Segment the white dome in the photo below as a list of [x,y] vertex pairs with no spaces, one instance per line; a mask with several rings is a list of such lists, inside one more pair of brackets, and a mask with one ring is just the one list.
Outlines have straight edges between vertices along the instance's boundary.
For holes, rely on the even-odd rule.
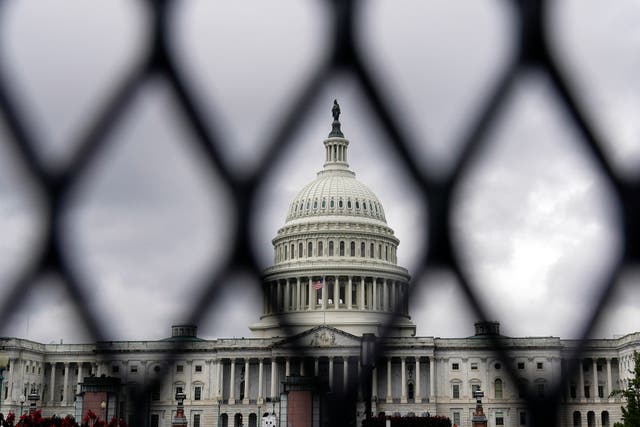
[[383,208],[375,194],[366,186],[357,180],[353,172],[344,170],[326,170],[318,173],[318,177],[302,189],[290,204],[286,221],[288,222],[300,218],[334,216],[352,216],[369,218],[380,221],[386,224]]

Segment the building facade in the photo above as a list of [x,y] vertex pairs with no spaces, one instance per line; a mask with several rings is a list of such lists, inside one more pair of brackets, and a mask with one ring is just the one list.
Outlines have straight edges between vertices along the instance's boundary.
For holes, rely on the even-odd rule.
[[[407,302],[409,278],[407,270],[397,264],[398,240],[386,222],[382,204],[372,191],[356,179],[347,162],[348,142],[341,131],[338,105],[334,102],[332,130],[325,142],[324,166],[315,180],[303,188],[290,204],[285,223],[273,240],[275,263],[264,272],[264,301],[261,319],[250,327],[254,337],[201,340],[194,325],[173,325],[171,337],[160,341],[101,342],[94,344],[43,344],[17,338],[0,338],[2,355],[9,361],[3,373],[0,401],[2,412],[24,412],[29,404],[25,399],[33,390],[38,397],[36,404],[46,416],[71,414],[79,418],[90,404],[104,417],[116,416],[134,422],[134,415],[143,411],[147,427],[169,427],[175,415],[177,392],[185,394],[184,411],[190,427],[255,426],[266,423],[283,427],[294,425],[324,426],[323,401],[328,395],[339,396],[356,383],[353,413],[344,415],[359,424],[365,414],[364,393],[356,384],[361,372],[361,348],[363,334],[384,335],[383,356],[376,361],[372,373],[371,412],[392,415],[443,415],[459,426],[469,426],[477,403],[472,393],[477,389],[485,391],[484,410],[490,426],[526,426],[531,423],[524,397],[526,392],[544,396],[567,372],[567,360],[578,343],[554,337],[500,337],[498,322],[477,323],[475,336],[464,338],[416,337]],[[579,371],[566,388],[561,404],[560,424],[564,426],[607,427],[620,419],[622,401],[609,393],[626,386],[633,368],[633,352],[640,349],[640,332],[618,338],[589,340]],[[496,359],[489,337],[497,337],[509,350],[510,360]],[[131,397],[146,386],[150,390],[144,408]],[[519,374],[515,383],[506,373],[507,364]]]

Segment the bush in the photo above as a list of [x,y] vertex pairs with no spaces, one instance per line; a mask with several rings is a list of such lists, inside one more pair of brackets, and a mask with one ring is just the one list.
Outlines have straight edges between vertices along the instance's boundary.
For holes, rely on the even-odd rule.
[[363,427],[385,427],[387,418],[391,423],[391,427],[452,427],[451,420],[447,417],[439,416],[417,417],[406,417],[384,416],[378,416],[376,417],[372,417],[369,421],[365,420],[363,422]]

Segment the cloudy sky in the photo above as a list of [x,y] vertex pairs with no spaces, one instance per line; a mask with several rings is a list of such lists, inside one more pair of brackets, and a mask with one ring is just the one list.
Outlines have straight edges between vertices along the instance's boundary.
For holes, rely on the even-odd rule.
[[[523,73],[501,117],[490,130],[488,147],[467,173],[458,191],[454,223],[457,247],[479,296],[492,317],[501,321],[504,334],[574,337],[588,314],[597,285],[618,254],[620,241],[616,202],[543,76]],[[68,255],[91,297],[91,310],[106,324],[111,339],[158,339],[169,335],[169,325],[185,318],[204,273],[220,267],[220,258],[230,246],[233,216],[229,211],[229,191],[189,145],[190,134],[161,80],[147,82],[127,116],[110,135],[109,147],[77,191],[75,203],[66,214]],[[459,141],[499,73],[514,54],[513,12],[505,1],[370,1],[363,4],[360,38],[373,72],[384,84],[383,91],[416,145],[411,149],[423,168],[442,174],[458,154]],[[279,0],[275,2],[190,0],[177,7],[173,44],[214,131],[222,136],[225,159],[240,175],[254,167],[293,97],[326,54],[328,14],[322,1]],[[38,138],[40,155],[53,167],[64,167],[79,132],[144,48],[147,17],[139,3],[125,0],[14,0],[6,3],[0,26],[0,65],[8,75],[30,128]],[[332,79],[316,101],[295,140],[261,188],[253,219],[254,245],[263,267],[269,266],[273,256],[270,240],[283,223],[289,202],[323,165],[323,140],[330,129],[332,99],[340,100],[351,168],[382,200],[388,222],[400,239],[399,262],[414,272],[419,253],[424,250],[425,214],[416,187],[398,161],[355,84],[346,74]],[[620,173],[633,174],[640,161],[640,26],[640,4],[634,1],[566,0],[554,7],[550,28],[555,52],[572,76],[571,82],[607,144],[605,151]],[[42,229],[38,193],[6,144],[7,132],[0,118],[0,289],[5,289],[27,261]],[[0,335],[20,336],[39,341],[87,341],[87,335],[61,283],[45,277],[26,292],[9,325],[0,325]],[[410,307],[420,336],[468,336],[475,318],[457,284],[447,271],[433,271],[419,285]],[[227,282],[222,300],[212,305],[199,329],[202,336],[249,336],[247,325],[258,320],[261,298],[256,278],[241,275]],[[608,337],[640,330],[640,296],[634,271],[625,275],[595,335]]]

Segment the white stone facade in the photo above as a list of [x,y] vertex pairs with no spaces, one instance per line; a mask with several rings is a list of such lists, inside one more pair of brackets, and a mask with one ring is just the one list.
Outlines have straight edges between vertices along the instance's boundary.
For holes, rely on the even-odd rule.
[[[308,185],[292,200],[285,224],[274,239],[274,265],[264,272],[264,306],[259,322],[251,326],[253,338],[200,340],[193,326],[174,326],[171,338],[159,341],[112,342],[91,344],[42,344],[16,338],[1,338],[2,353],[10,360],[1,386],[0,411],[20,412],[20,397],[35,389],[40,397],[37,405],[47,415],[80,414],[79,394],[84,377],[104,375],[119,378],[123,389],[108,406],[108,414],[131,420],[133,414],[144,411],[147,427],[169,427],[177,405],[174,397],[178,388],[186,394],[185,413],[192,427],[258,426],[265,412],[279,414],[284,380],[292,375],[321,377],[336,394],[360,375],[360,342],[364,333],[380,334],[383,327],[398,313],[384,343],[384,354],[376,363],[373,376],[372,410],[376,413],[445,415],[460,425],[469,426],[475,405],[472,393],[476,386],[485,391],[484,406],[490,425],[527,426],[530,419],[522,391],[543,395],[567,373],[567,359],[577,343],[552,337],[530,338],[499,338],[511,355],[506,361],[496,359],[486,330],[498,325],[479,325],[476,336],[465,338],[416,337],[407,302],[409,273],[396,263],[398,240],[386,222],[382,205],[368,188],[357,181],[347,162],[348,141],[342,134],[336,115],[333,131],[325,141],[325,164],[317,179]],[[582,368],[564,390],[559,417],[560,426],[608,427],[620,420],[621,399],[609,397],[612,390],[626,387],[633,361],[633,352],[640,350],[640,332],[619,338],[588,341],[582,361]],[[149,394],[147,408],[134,407],[130,398],[136,390],[155,383],[157,378],[163,378]],[[357,411],[358,423],[363,417],[364,406],[360,392]],[[508,364],[518,373],[515,384],[505,372]],[[174,354],[176,341],[180,343],[178,354]]]

